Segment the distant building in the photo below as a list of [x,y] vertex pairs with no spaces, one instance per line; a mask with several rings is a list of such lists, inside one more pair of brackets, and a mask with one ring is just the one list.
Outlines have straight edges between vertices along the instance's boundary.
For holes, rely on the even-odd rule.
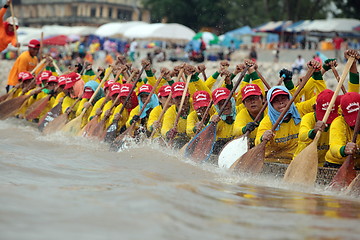
[[19,18],[20,26],[37,27],[45,25],[52,25],[54,24],[72,26],[80,25],[97,26],[110,22],[133,21],[139,21],[150,22],[150,13],[142,7],[140,0],[13,0],[15,16]]

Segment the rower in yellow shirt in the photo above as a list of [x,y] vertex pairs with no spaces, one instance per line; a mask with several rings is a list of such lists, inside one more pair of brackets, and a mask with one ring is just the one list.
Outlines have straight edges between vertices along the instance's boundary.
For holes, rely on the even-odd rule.
[[[158,96],[159,102],[160,104],[154,108],[152,110],[149,115],[149,118],[147,122],[147,129],[150,133],[156,129],[160,129],[162,125],[164,117],[161,118],[159,122],[158,120],[162,112],[166,102],[171,92],[171,86],[169,85],[163,85],[159,90]],[[161,134],[157,131],[158,132],[154,134],[153,138],[158,138]],[[166,108],[167,110],[172,104],[170,99],[170,101],[170,102]]]
[[214,114],[215,110],[214,111],[213,107],[209,109],[209,111],[206,117],[202,123],[202,119],[204,116],[205,112],[207,108],[211,103],[211,98],[210,94],[206,91],[198,91],[196,92],[195,92],[192,98],[193,98],[193,105],[194,111],[191,112],[188,117],[187,120],[186,132],[189,137],[194,137],[196,133],[197,133],[207,125],[210,119],[210,116]]
[[229,89],[221,87],[214,90],[212,94],[212,98],[215,106],[216,111],[211,117],[211,121],[217,123],[216,128],[216,140],[213,149],[212,153],[216,155],[219,154],[224,145],[228,142],[234,138],[233,132],[234,124],[236,116],[239,111],[240,107],[236,105],[234,97],[231,97],[227,104],[224,108],[224,110],[221,116],[218,115],[221,109],[224,105],[226,100],[230,95],[231,93]]
[[[267,95],[268,109],[268,113],[260,123],[255,140],[255,145],[259,144],[263,140],[268,140],[265,152],[265,161],[270,162],[290,163],[298,144],[299,127],[300,125],[301,117],[307,113],[313,112],[313,106],[316,101],[316,96],[306,101],[297,103],[296,104],[292,103],[290,108],[287,113],[278,126],[274,134],[271,130],[273,125],[277,120],[281,113],[285,108],[292,96],[287,88],[282,86],[275,86],[270,89]],[[315,61],[311,61],[308,66],[318,69],[321,64]]]
[[249,84],[241,89],[242,95],[242,101],[245,107],[245,108],[241,109],[237,115],[236,114],[235,125],[233,131],[234,137],[238,137],[244,134],[248,131],[250,132],[248,136],[249,142],[249,146],[252,147],[255,145],[255,140],[258,126],[260,122],[267,113],[267,111],[262,113],[260,121],[254,122],[255,118],[259,113],[262,108],[264,103],[264,99],[263,94],[259,86],[255,84]]
[[294,154],[294,158],[307,146],[312,142],[316,135],[317,131],[321,130],[322,132],[317,144],[319,165],[322,167],[325,161],[325,156],[329,148],[329,137],[330,133],[329,129],[333,121],[338,115],[338,107],[340,103],[340,96],[338,96],[327,120],[325,124],[322,120],[328,107],[334,93],[331,89],[326,89],[320,93],[317,97],[316,103],[315,112],[311,112],[304,115],[301,120],[299,131],[299,139],[297,148]]
[[[163,124],[161,130],[161,134],[168,140],[173,140],[173,148],[179,149],[185,145],[190,139],[186,133],[186,129],[187,119],[190,113],[193,109],[190,103],[190,96],[189,92],[186,92],[186,96],[182,108],[179,110],[182,96],[185,90],[185,82],[177,82],[172,85],[172,97],[174,105],[171,106],[166,112],[164,116]],[[180,111],[180,117],[176,126],[174,126],[178,111]]]
[[324,167],[340,168],[342,164],[346,158],[349,154],[353,154],[355,160],[355,164],[358,169],[360,166],[360,156],[359,152],[360,140],[360,136],[358,135],[355,143],[352,142],[357,115],[360,108],[360,94],[353,92],[349,92],[341,97],[340,103],[340,107],[342,111],[342,115],[337,117],[332,123],[330,127],[330,133],[329,142],[330,148],[328,152],[326,153]]
[[[159,101],[157,95],[152,93],[151,97],[150,94],[153,88],[154,87],[149,84],[144,84],[139,88],[138,99],[139,105],[135,107],[135,108],[131,110],[129,117],[126,123],[126,127],[129,128],[132,124],[136,123],[136,127],[134,128],[135,132],[135,136],[141,133],[144,133],[149,137],[151,133],[146,129],[147,122],[149,118],[149,115],[151,111],[152,110],[159,105]],[[147,100],[148,102],[144,109],[143,108],[146,102]],[[140,111],[142,111],[141,115],[140,116]]]

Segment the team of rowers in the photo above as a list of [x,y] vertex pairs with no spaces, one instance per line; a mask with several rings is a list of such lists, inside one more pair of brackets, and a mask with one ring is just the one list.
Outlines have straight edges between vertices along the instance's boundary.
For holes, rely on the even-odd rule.
[[[48,98],[46,105],[32,121],[44,121],[45,117],[54,107],[61,105],[61,113],[67,113],[70,121],[84,112],[81,125],[83,130],[89,122],[96,117],[97,122],[104,121],[105,132],[115,131],[115,137],[119,136],[132,126],[131,136],[145,136],[170,142],[172,147],[180,149],[193,137],[211,121],[216,123],[216,139],[213,149],[213,154],[218,154],[226,143],[248,132],[251,147],[264,140],[268,141],[266,146],[265,161],[288,163],[312,141],[318,131],[322,131],[318,144],[318,152],[319,166],[339,168],[347,155],[352,154],[357,161],[360,157],[359,152],[360,137],[354,144],[352,138],[357,115],[360,107],[359,76],[355,60],[349,71],[348,92],[337,97],[336,102],[326,122],[321,121],[334,92],[327,87],[322,75],[337,64],[335,59],[327,59],[323,65],[314,60],[308,61],[307,66],[313,73],[294,101],[275,131],[270,130],[298,87],[292,82],[292,72],[286,69],[281,69],[279,85],[266,89],[267,84],[260,74],[255,63],[249,60],[237,65],[234,72],[228,71],[229,63],[225,61],[221,62],[218,71],[207,78],[201,79],[201,72],[204,77],[205,65],[193,66],[186,63],[175,67],[172,71],[162,67],[158,78],[155,77],[155,71],[148,60],[142,60],[141,65],[146,74],[146,78],[141,78],[142,72],[128,64],[115,64],[106,69],[100,69],[96,76],[91,65],[84,67],[82,74],[75,71],[67,74],[58,75],[50,65],[43,71],[38,73],[36,77],[29,72],[21,72],[18,76],[19,84],[10,91],[12,98],[24,95],[32,95],[22,106],[16,114],[17,118],[26,118],[27,108],[44,98]],[[247,72],[235,94],[230,95],[236,80],[235,76],[245,70]],[[346,50],[344,54],[346,59],[350,57],[360,58],[356,50]],[[267,108],[263,112],[261,109],[267,101]],[[258,121],[254,121],[259,114]]]

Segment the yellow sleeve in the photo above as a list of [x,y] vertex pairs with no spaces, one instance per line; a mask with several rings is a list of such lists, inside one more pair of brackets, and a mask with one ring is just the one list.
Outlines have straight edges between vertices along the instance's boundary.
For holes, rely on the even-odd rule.
[[268,115],[266,115],[260,123],[258,128],[255,141],[255,145],[257,145],[261,143],[261,139],[263,135],[266,130],[271,130],[272,126],[271,120],[270,119]]
[[113,103],[112,99],[111,101],[110,99],[104,106],[102,110],[102,112],[100,116],[100,120],[102,120],[104,118],[105,114],[106,111],[110,109]]
[[162,107],[163,106],[159,105],[157,106],[153,109],[151,111],[149,115],[149,117],[147,123],[147,130],[151,132],[152,130],[152,126],[154,122],[158,120],[158,118],[160,115],[162,111]]
[[244,134],[243,129],[247,124],[248,123],[253,121],[253,120],[248,112],[246,108],[242,108],[244,109],[240,110],[236,116],[236,118],[234,124],[235,128],[234,126],[233,132],[234,136],[238,137]]
[[308,113],[302,117],[299,129],[299,136],[298,145],[294,154],[294,157],[296,157],[304,148],[310,144],[310,143],[314,140],[309,138],[309,132],[314,128],[316,121],[315,114],[313,113]]
[[196,111],[195,110],[191,112],[187,118],[186,133],[189,137],[191,137],[195,136],[195,125],[198,121],[199,123],[199,119]]
[[164,115],[164,118],[161,130],[161,135],[166,136],[166,134],[171,128],[172,130],[176,117],[176,109],[175,105],[172,105],[166,112]]
[[88,117],[88,121],[89,121],[94,117],[95,117],[97,110],[98,109],[99,109],[105,100],[105,97],[104,97],[100,99],[99,99],[91,109],[91,110]]
[[[126,109],[124,109],[121,115],[122,118],[118,121],[118,125],[119,129],[126,125],[126,123],[129,117],[129,111]],[[120,111],[123,105],[121,104],[119,104],[114,110],[112,114],[111,114],[109,118],[108,124],[107,128],[110,124],[112,124],[114,119],[114,115],[117,113],[120,113]]]
[[331,155],[338,159],[341,164],[344,160],[344,156],[341,155],[341,149],[345,147],[345,146],[349,140],[349,139],[346,133],[348,127],[343,117],[339,116],[331,123],[330,127],[330,131],[329,142]]
[[128,118],[126,122],[126,128],[130,127],[131,123],[130,122],[134,116],[139,114],[140,110],[139,104],[138,106],[137,106],[133,109],[132,109]]
[[57,95],[54,102],[52,107],[54,107],[59,103],[60,99],[65,97],[65,93],[63,92],[61,92],[58,94]]
[[[76,114],[74,115],[78,116],[80,115],[84,107],[85,102],[87,102],[87,99],[83,98],[85,99],[82,99],[80,100],[78,108],[77,107]],[[89,109],[88,110],[89,112]]]
[[299,102],[295,104],[295,105],[298,110],[301,117],[308,113],[313,112],[314,112],[314,108],[312,107],[316,104],[316,100],[317,96],[315,95],[310,99],[303,102]]
[[219,75],[218,71],[217,73],[216,71],[215,73],[206,79],[205,84],[208,88],[208,89],[212,90],[213,87],[216,82]]

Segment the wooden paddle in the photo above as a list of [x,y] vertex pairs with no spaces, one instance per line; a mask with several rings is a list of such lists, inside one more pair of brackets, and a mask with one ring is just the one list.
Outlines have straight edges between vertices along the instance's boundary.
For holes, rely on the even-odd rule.
[[[7,93],[1,96],[0,97],[0,103],[13,98],[13,95],[18,88],[21,87],[21,84],[18,84]],[[39,62],[35,68],[30,72],[32,74],[41,66],[45,63],[46,59],[43,59],[43,60]],[[24,94],[27,92],[23,91],[23,95]]]
[[[329,185],[329,189],[336,190],[340,190],[345,187],[349,186],[349,185],[356,177],[355,163],[353,154],[347,156],[344,162],[335,175]],[[354,143],[356,143],[357,138],[359,130],[360,130],[360,109],[358,112],[355,126],[352,141]]]
[[[147,105],[150,101],[152,96],[156,90],[156,89],[160,83],[163,77],[163,75],[160,75],[160,76],[157,80],[150,93],[143,105],[138,115],[141,116],[145,110]],[[128,135],[129,135],[132,137],[134,137],[134,128],[136,124],[135,120],[130,126],[122,135],[117,138],[117,141],[119,141],[121,137],[121,141],[122,140]],[[121,147],[121,144],[120,145]]]
[[[208,125],[191,140],[185,150],[185,157],[191,158],[196,162],[201,162],[206,161],[209,159],[212,152],[216,136],[216,129],[217,123],[211,121]],[[232,89],[227,99],[226,99],[219,112],[218,115],[221,116],[226,106],[232,97],[246,73],[249,67],[247,65],[240,75],[238,79]]]
[[[72,135],[76,135],[81,129],[82,119],[88,108],[84,107],[84,108],[80,114],[80,115],[75,118],[67,123],[66,124],[61,130],[64,132],[69,133]],[[109,77],[112,72],[112,70],[114,66],[111,66],[109,70],[100,83],[95,91],[91,97],[88,102],[91,103],[92,103],[95,98],[97,94],[100,90],[102,86]],[[95,79],[99,78],[98,77],[101,73],[101,71],[100,70],[97,74]]]
[[[237,172],[242,172],[259,173],[262,169],[264,163],[265,153],[265,148],[267,141],[265,140],[258,145],[248,151],[238,159],[235,162],[230,168]],[[277,127],[285,116],[291,105],[301,90],[305,85],[308,80],[312,75],[315,69],[309,69],[303,80],[286,106],[273,126],[271,130],[273,133]]]
[[[313,185],[316,179],[318,167],[318,162],[317,145],[322,131],[318,131],[313,141],[296,156],[290,163],[285,173],[284,177],[284,181],[286,182],[304,185]],[[349,58],[338,84],[332,97],[328,107],[322,120],[324,122],[326,122],[335,103],[337,97],[353,62],[355,58]]]
[[[88,136],[91,137],[96,137],[100,140],[104,139],[107,131],[106,132],[105,126],[106,128],[106,123],[111,114],[112,110],[116,107],[118,103],[120,98],[120,94],[118,94],[118,95],[114,101],[113,102],[111,106],[108,110],[108,113],[110,114],[105,114],[104,116],[98,124],[92,129],[88,132]],[[136,73],[134,71],[127,80],[129,82],[132,80]],[[134,90],[136,86],[137,82],[138,81],[134,81],[132,88]],[[126,104],[124,103],[121,110],[124,110]],[[128,96],[132,94],[132,90],[131,92],[129,92]]]
[[[181,113],[184,103],[187,93],[192,74],[189,74],[186,80],[185,87],[182,96],[178,111],[173,125],[173,129],[177,130],[177,126],[181,115]],[[175,137],[174,135],[174,138],[169,139],[169,146],[173,146],[173,142]]]
[[[107,129],[106,132],[104,139],[105,142],[111,143],[116,139],[118,131],[118,120],[114,121],[113,121]],[[128,102],[131,98],[132,93],[135,89],[137,84],[141,78],[141,76],[144,70],[144,66],[143,66],[136,81],[134,81],[132,87],[123,104],[119,112],[120,116],[122,114]],[[116,148],[116,147],[117,146],[113,147]]]
[[17,53],[19,57],[20,54],[20,47],[17,46],[19,42],[18,41],[18,37],[15,21],[15,17],[14,13],[13,6],[12,2],[10,2],[10,8],[12,20],[14,24],[13,23],[13,28],[14,34],[16,41]]
[[25,113],[25,116],[26,120],[31,121],[39,116],[44,109],[46,108],[49,101],[52,95],[51,94],[47,94],[47,96],[37,101],[28,107]]
[[[335,66],[332,65],[331,68],[333,73],[335,77],[339,84],[340,80],[340,77],[335,67]],[[341,85],[341,89],[343,93],[343,94],[347,94],[345,93],[347,92],[343,84]]]
[[0,103],[0,120],[3,120],[9,117],[14,116],[28,99],[34,95],[39,93],[45,87],[41,88],[40,88],[32,90],[33,91],[26,95],[22,95],[18,97],[4,101],[5,102]]
[[57,118],[61,113],[62,109],[62,102],[64,98],[61,98],[58,104],[50,110],[47,114],[43,116],[43,118],[39,120],[38,129],[42,132],[43,130],[48,124],[50,122]]
[[[157,121],[161,123],[161,121],[165,113],[168,109],[169,106],[172,99],[172,91],[171,91],[166,101],[158,118]],[[152,139],[157,131],[162,127],[160,126],[158,127],[153,129],[153,130],[149,138]],[[177,78],[175,82],[178,82],[183,74],[184,70],[182,67],[179,72]]]
[[359,173],[356,177],[350,184],[347,188],[345,193],[348,194],[353,194],[360,195],[360,175]]
[[[81,99],[82,98],[79,98],[74,101],[74,102],[65,112],[52,120],[51,121],[51,117],[47,117],[50,121],[44,126],[43,131],[44,134],[48,134],[56,132],[60,130],[65,126],[68,121],[68,116],[76,105]],[[60,112],[62,108],[62,106],[59,101],[59,103],[56,107],[60,104]]]
[[[88,136],[88,133],[93,131],[94,128],[98,125],[101,112],[98,113],[100,114],[96,114],[81,130],[78,135],[80,136],[84,136],[84,137]],[[99,109],[103,109],[103,108],[107,102],[109,98],[110,91],[107,93],[104,100],[100,106]],[[121,73],[119,70],[115,77],[115,81],[118,79]]]

